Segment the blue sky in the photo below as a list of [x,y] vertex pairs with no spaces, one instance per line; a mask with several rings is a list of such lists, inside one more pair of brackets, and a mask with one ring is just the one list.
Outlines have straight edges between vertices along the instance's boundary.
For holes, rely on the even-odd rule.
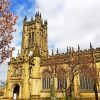
[[[21,37],[22,33],[22,28],[24,16],[27,16],[29,19],[30,16],[34,16],[36,6],[36,2],[37,1],[33,0],[33,2],[30,0],[10,0],[11,2],[10,10],[19,17],[17,21],[17,26],[20,26],[18,27],[17,28],[17,33],[13,33],[15,34],[19,34]],[[15,40],[16,46],[20,46],[21,44],[21,39],[18,39],[18,41]],[[33,9],[33,12],[30,12],[29,9]],[[19,32],[19,28],[21,28],[20,30]]]
[[[38,10],[40,11],[42,15],[42,20],[47,19],[48,23],[48,44],[49,52],[50,54],[53,48],[55,53],[56,51],[56,49],[59,48],[59,52],[65,52],[67,47],[71,46],[75,48],[76,51],[77,49],[78,44],[79,44],[81,49],[89,49],[89,46],[90,42],[91,42],[94,48],[99,47],[100,47],[100,0],[11,0],[11,10],[19,17],[17,23],[15,27],[17,30],[13,35],[14,38],[12,42],[12,46],[14,46],[16,50],[14,51],[13,56],[16,56],[18,50],[20,50],[22,35],[23,20],[25,15],[27,16],[28,20],[30,20],[32,15],[34,18],[34,15],[37,9],[37,5],[39,5],[40,6]],[[5,80],[7,75],[7,61],[5,61],[2,65],[0,69],[0,76],[3,75],[3,77],[0,77],[0,80]]]
[[[24,5],[26,11],[32,7],[34,7],[33,11],[34,10],[36,6],[36,2],[37,1],[33,0],[33,3],[32,0],[9,0],[11,1],[11,5],[10,9],[14,12],[16,13],[16,11],[18,7],[19,6],[23,6]],[[23,12],[24,12],[24,11],[23,10]]]
[[[22,36],[22,32],[23,22],[24,16],[27,16],[29,18],[32,16],[34,16],[36,7],[36,1],[34,0],[10,0],[11,2],[10,9],[13,13],[19,17],[15,26],[14,27],[18,30],[14,33],[13,34],[14,40],[13,38],[12,45],[13,46],[14,46],[16,50],[14,51],[13,56],[16,56],[18,50],[20,50]],[[8,62],[7,64],[8,61],[8,60],[4,62],[3,63],[0,67],[1,67],[0,70],[0,80],[6,80],[7,73],[8,67]],[[4,77],[1,77],[2,76]]]

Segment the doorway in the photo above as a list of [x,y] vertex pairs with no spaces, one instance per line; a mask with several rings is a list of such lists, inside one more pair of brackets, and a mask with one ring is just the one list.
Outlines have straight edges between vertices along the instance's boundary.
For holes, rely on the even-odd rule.
[[20,87],[17,83],[17,85],[15,85],[13,92],[13,100],[18,100],[19,98],[19,93]]

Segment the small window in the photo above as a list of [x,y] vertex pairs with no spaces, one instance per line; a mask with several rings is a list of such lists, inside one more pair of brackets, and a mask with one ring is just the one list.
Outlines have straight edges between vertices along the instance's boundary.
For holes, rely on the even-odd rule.
[[34,32],[30,33],[29,34],[29,47],[30,47],[34,45]]

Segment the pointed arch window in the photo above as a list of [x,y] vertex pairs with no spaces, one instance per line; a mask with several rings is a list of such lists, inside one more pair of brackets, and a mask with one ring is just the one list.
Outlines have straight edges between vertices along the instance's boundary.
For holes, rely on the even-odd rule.
[[80,89],[83,90],[93,90],[94,86],[94,80],[91,78],[86,76],[80,75]]
[[67,87],[67,81],[66,72],[64,68],[59,68],[57,72],[57,87],[59,90],[64,89]]
[[34,32],[32,32],[32,41],[31,39],[32,43],[32,47],[34,43]]
[[58,78],[57,81],[58,84],[57,85],[59,90],[64,89],[66,88],[67,82],[66,77],[62,78],[64,79]]
[[49,73],[46,73],[42,75],[42,89],[46,90],[51,88],[51,78]]
[[29,48],[31,45],[31,33],[29,33]]
[[29,34],[29,46],[33,46],[34,42],[34,32],[30,33]]

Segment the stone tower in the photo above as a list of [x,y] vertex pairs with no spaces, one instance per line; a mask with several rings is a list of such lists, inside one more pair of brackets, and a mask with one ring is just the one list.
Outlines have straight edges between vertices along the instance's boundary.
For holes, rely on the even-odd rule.
[[[8,66],[9,66],[8,69],[7,79],[6,86],[4,94],[4,99],[9,100],[11,100],[15,98],[19,100],[30,100],[36,98],[38,99],[40,94],[40,86],[39,86],[41,82],[40,75],[40,59],[47,58],[48,56],[48,52],[47,35],[47,21],[42,22],[41,14],[38,12],[36,12],[35,17],[35,19],[32,18],[31,21],[27,21],[27,17],[24,18],[23,27],[22,44],[21,51],[21,55],[19,52],[16,58],[11,58],[9,63]],[[30,52],[32,52],[31,56],[30,53]]]
[[48,49],[47,34],[47,23],[46,19],[43,23],[41,16],[41,13],[37,12],[36,12],[34,21],[32,17],[31,20],[32,21],[27,21],[27,17],[25,16],[23,24],[23,32],[22,41],[21,54],[23,54],[23,52],[26,48],[26,52],[29,54],[30,52],[34,54],[36,53],[34,51],[37,46],[38,46],[40,54],[40,57],[44,57],[43,58],[48,56]]

